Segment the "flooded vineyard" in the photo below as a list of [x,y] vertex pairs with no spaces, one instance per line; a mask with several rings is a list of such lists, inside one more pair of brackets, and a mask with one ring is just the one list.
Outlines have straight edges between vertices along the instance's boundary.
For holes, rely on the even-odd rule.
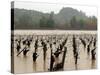
[[54,30],[50,31],[51,30],[47,31],[44,30],[40,31],[14,31],[14,35],[12,35],[12,39],[13,37],[15,38],[11,40],[12,42],[12,51],[11,49],[12,54],[11,54],[14,59],[14,72],[17,73],[21,73],[38,72],[44,72],[53,71],[57,71],[78,70],[91,69],[95,69],[97,64],[96,65],[97,59],[96,60],[97,52],[96,54],[97,49],[97,32],[95,31],[52,31]]

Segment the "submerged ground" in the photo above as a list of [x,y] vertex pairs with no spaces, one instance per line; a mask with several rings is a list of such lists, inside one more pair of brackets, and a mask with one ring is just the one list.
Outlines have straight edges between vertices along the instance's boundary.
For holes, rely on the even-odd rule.
[[[58,30],[15,30],[14,33],[14,39],[11,40],[15,42],[12,42],[12,52],[14,56],[14,72],[17,73],[21,73],[38,72],[51,71],[68,70],[74,70],[91,69],[95,69],[97,64],[96,63],[96,55],[97,45],[96,47],[97,39],[97,32],[95,31],[76,31]],[[34,53],[37,53],[38,56],[37,56],[35,61],[33,60],[34,58]],[[25,51],[27,51],[26,53],[25,55]]]

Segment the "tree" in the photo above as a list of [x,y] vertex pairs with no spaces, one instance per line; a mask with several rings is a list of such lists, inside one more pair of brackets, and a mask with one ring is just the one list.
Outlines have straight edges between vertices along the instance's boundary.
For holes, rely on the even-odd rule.
[[75,28],[77,24],[76,15],[75,17],[74,15],[70,21],[71,27],[74,28]]
[[47,20],[45,16],[42,16],[41,20],[40,18],[40,27],[42,28],[46,28],[47,26]]
[[97,29],[97,18],[95,16],[91,16],[90,18],[89,16],[86,22],[86,27],[92,29]]
[[49,17],[47,21],[47,24],[49,28],[53,28],[55,23],[53,18],[54,12],[51,12]]
[[78,22],[78,27],[79,29],[83,29],[85,22],[83,19],[80,19]]
[[25,27],[29,28],[32,28],[32,18],[30,14],[26,12],[22,12],[24,13],[20,16],[19,21],[19,28],[27,28]]

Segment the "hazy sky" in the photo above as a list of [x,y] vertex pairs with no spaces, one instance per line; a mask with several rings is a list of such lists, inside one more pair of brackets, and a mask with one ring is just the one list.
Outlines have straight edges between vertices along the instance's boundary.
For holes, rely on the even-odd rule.
[[93,16],[93,15],[97,17],[97,7],[90,6],[76,5],[60,4],[56,4],[52,3],[54,4],[50,3],[38,3],[34,2],[36,3],[32,2],[28,2],[16,1],[14,5],[15,8],[22,8],[27,9],[31,10],[29,9],[34,10],[41,11],[45,13],[50,13],[48,12],[54,11],[54,13],[58,13],[63,7],[71,7],[80,11],[80,10],[86,14],[88,16]]

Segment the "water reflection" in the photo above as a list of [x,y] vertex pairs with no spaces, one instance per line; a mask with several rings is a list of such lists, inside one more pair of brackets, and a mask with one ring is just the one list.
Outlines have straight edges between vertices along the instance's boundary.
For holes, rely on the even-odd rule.
[[78,70],[78,66],[79,65],[75,64],[75,70]]
[[33,62],[33,72],[36,72],[36,62]]
[[46,60],[44,60],[43,68],[45,72],[46,70]]
[[[65,34],[67,35],[53,35],[35,36],[31,40],[28,38],[32,38],[29,36],[20,36],[20,38],[22,38],[26,39],[24,40],[21,39],[20,44],[21,47],[19,51],[18,52],[15,46],[14,50],[14,63],[15,73],[19,73],[36,72],[53,71],[66,70],[73,70],[90,69],[95,69],[96,67],[96,49],[94,44],[94,40],[93,39],[97,36],[91,34],[91,36],[89,37],[90,34],[84,35],[80,35],[82,34],[75,36],[77,35],[72,36],[74,35],[68,34],[70,35]],[[29,47],[25,48],[28,40],[30,43]],[[27,39],[26,44],[23,45],[22,42],[26,40]],[[14,38],[17,39],[19,39],[19,36],[18,36]],[[17,46],[16,41],[15,41],[14,45]],[[24,51],[27,51],[26,55],[25,53],[23,54]],[[74,41],[73,42],[73,38],[74,36]],[[87,39],[88,37],[88,41]],[[49,43],[48,41],[49,39]],[[34,54],[35,52],[35,56]],[[91,38],[92,37],[94,38]]]
[[97,61],[93,60],[91,62],[91,69],[95,69],[96,67],[96,62]]

